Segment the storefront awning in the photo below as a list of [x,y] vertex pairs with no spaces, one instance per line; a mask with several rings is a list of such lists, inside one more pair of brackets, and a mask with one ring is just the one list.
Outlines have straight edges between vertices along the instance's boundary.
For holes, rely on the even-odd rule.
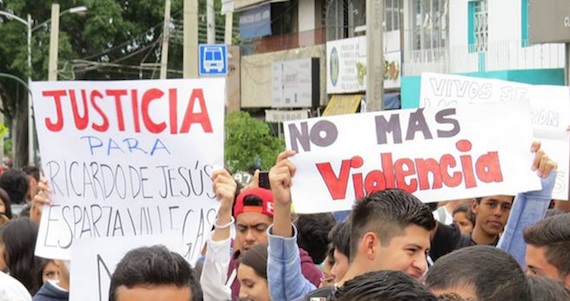
[[[323,116],[329,116],[347,114],[352,114],[356,112],[362,100],[366,100],[364,95],[333,95],[326,108],[322,115]],[[401,107],[400,93],[386,93],[384,96],[384,110],[389,110],[400,109]]]
[[360,104],[363,95],[333,95],[330,100],[325,110],[321,116],[328,116],[348,114],[352,114],[356,112]]

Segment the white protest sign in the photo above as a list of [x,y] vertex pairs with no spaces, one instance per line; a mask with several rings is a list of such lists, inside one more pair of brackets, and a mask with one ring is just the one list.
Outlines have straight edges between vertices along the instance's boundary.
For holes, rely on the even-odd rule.
[[161,235],[159,236],[121,237],[105,238],[85,238],[79,239],[75,242],[71,258],[70,285],[70,300],[93,301],[105,301],[109,300],[109,290],[111,277],[117,265],[128,251],[141,247],[147,247],[157,245],[162,245],[174,252],[183,255],[183,243],[181,239],[174,235]]
[[[534,138],[542,143],[542,147],[553,160],[558,163],[557,179],[553,192],[553,198],[566,200],[569,196],[570,160],[570,149],[569,145],[570,135],[566,129],[570,122],[570,90],[568,86],[550,86],[532,85],[494,79],[486,79],[455,75],[428,73],[422,73],[421,80],[420,107],[440,107],[487,102],[524,101],[529,101],[532,109],[531,116],[534,132]],[[504,121],[509,123],[509,115],[504,115]]]
[[[308,119],[303,121],[290,122],[285,125],[286,148],[296,150],[297,154],[291,158],[297,168],[291,191],[295,209],[299,213],[310,213],[345,210],[350,209],[354,201],[373,191],[393,187],[397,187],[412,193],[425,202],[429,202],[498,194],[511,194],[540,188],[539,178],[531,171],[532,155],[530,151],[532,130],[530,122],[530,107],[520,104],[485,104],[480,105],[381,112]],[[509,123],[503,121],[503,114],[510,114]]]
[[[74,238],[85,236],[86,227],[92,229],[95,222],[107,222],[104,229],[88,233],[93,236],[126,236],[139,233],[150,234],[162,233],[155,227],[147,232],[140,229],[143,225],[129,231],[114,229],[128,223],[127,216],[132,220],[145,220],[144,214],[164,219],[165,201],[172,201],[185,208],[195,208],[196,212],[212,209],[216,206],[210,175],[214,169],[223,166],[224,79],[211,78],[196,80],[185,80],[86,82],[37,82],[32,84],[35,117],[42,159],[42,168],[53,191],[51,197],[57,206],[44,210],[35,254],[42,257],[69,259]],[[184,222],[173,217],[169,221],[179,230]],[[156,205],[143,213],[144,200]],[[130,213],[119,213],[123,205],[130,209]],[[168,221],[162,219],[161,226]]]

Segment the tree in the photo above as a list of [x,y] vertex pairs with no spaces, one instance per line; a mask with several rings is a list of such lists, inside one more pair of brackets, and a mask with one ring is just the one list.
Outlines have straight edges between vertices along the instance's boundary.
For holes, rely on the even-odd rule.
[[[51,18],[51,4],[58,2],[62,12],[70,8],[82,5],[88,8],[85,16],[65,14],[60,17],[58,70],[60,80],[112,80],[157,78],[159,73],[155,69],[142,68],[144,64],[160,62],[162,36],[164,16],[164,1],[146,0],[54,0],[48,1],[11,0],[0,2],[0,10],[4,10],[26,19],[27,14],[31,15],[34,27]],[[49,47],[50,25],[37,27],[32,36],[32,70],[28,70],[27,57],[26,29],[24,25],[0,15],[0,73],[10,74],[26,81],[30,71],[33,81],[47,80]],[[11,125],[12,137],[16,137],[14,160],[14,166],[18,167],[28,163],[27,114],[27,92],[26,87],[14,80],[0,77],[0,98],[3,104],[0,110]],[[173,71],[168,74],[169,78],[182,77],[182,35],[172,34],[169,52],[168,69]],[[171,28],[174,33],[182,32],[183,0],[171,0]],[[225,19],[220,16],[221,0],[215,0],[216,18],[216,28],[223,28]],[[200,15],[206,15],[205,0],[199,0]]]
[[267,170],[274,165],[278,154],[285,149],[284,140],[275,137],[271,134],[270,129],[267,123],[251,117],[248,112],[240,111],[230,113],[226,117],[225,128],[226,132],[225,149],[225,154],[226,164],[232,172],[241,171],[246,171],[253,167],[259,168],[263,170]]

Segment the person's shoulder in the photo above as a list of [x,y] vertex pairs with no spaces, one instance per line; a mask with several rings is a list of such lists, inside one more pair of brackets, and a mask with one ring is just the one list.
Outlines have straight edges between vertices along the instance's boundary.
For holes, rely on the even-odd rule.
[[14,278],[0,271],[0,300],[23,301],[31,301],[32,297],[27,290],[24,285]]
[[476,244],[472,239],[471,233],[462,233],[459,238],[456,245],[455,250],[467,247],[476,245]]
[[305,296],[303,300],[306,301],[326,301],[330,300],[333,295],[335,290],[333,286],[327,286],[315,290],[311,292],[306,295]]

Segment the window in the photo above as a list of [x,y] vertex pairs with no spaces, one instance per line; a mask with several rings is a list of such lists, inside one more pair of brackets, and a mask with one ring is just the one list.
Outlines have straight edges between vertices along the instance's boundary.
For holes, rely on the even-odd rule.
[[488,43],[488,9],[487,0],[477,0],[475,1],[470,1],[468,5],[468,34],[469,52],[483,52],[487,51]]
[[327,40],[337,40],[365,34],[366,18],[366,0],[325,0],[324,20],[327,32]]
[[447,47],[448,34],[448,30],[447,26],[449,21],[448,14],[448,0],[413,0],[412,5],[412,16],[413,20],[412,33],[413,39],[412,44],[413,50],[435,49]]
[[[326,0],[326,4],[324,14],[325,25],[327,29],[327,40],[337,40],[366,34],[366,0]],[[403,14],[403,0],[386,0],[384,13],[385,29],[387,31],[399,30],[402,26]]]
[[403,18],[403,0],[386,0],[385,17],[385,31],[391,31],[398,30],[403,26],[401,26]]

